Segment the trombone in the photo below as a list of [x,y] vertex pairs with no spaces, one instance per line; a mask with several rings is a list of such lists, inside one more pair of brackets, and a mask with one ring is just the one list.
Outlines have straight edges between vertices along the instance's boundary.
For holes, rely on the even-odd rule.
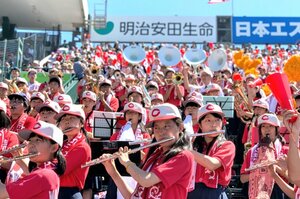
[[[118,158],[120,156],[116,154],[114,154],[107,158],[97,158],[88,162],[84,163],[86,164],[81,165],[81,168],[89,167],[109,160]],[[171,138],[162,139],[164,140],[159,141],[143,146],[133,149],[128,151],[128,154],[132,154],[137,152],[146,148],[149,148],[163,143],[171,141],[175,139],[174,137],[169,137]]]

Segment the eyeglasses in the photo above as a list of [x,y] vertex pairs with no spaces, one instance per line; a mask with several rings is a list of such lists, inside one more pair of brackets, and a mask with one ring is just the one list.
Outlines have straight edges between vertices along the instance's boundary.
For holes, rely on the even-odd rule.
[[14,104],[19,104],[23,103],[23,100],[20,100],[14,99],[9,101],[11,102],[9,103]]

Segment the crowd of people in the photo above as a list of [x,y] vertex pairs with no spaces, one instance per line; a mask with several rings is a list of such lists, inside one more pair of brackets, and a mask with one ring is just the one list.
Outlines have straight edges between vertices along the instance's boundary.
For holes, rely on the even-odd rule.
[[[243,184],[243,198],[275,199],[300,198],[299,139],[300,119],[298,111],[300,104],[300,81],[290,81],[288,91],[292,93],[291,99],[286,99],[294,102],[294,108],[289,110],[282,107],[273,91],[266,85],[266,78],[275,73],[284,73],[286,64],[292,57],[299,56],[299,46],[289,46],[285,49],[277,45],[267,45],[262,49],[248,45],[239,48],[209,43],[202,49],[206,56],[200,63],[192,64],[188,59],[167,67],[157,54],[166,45],[152,46],[142,46],[146,57],[139,63],[134,63],[123,55],[124,46],[115,42],[114,46],[86,44],[80,48],[73,47],[68,50],[53,52],[47,60],[42,62],[35,60],[27,69],[27,78],[21,77],[19,67],[10,67],[10,78],[0,83],[0,142],[1,146],[0,173],[0,198],[30,198],[89,199],[101,196],[93,190],[93,173],[89,171],[89,167],[81,167],[93,158],[90,143],[96,140],[93,133],[95,111],[114,112],[123,112],[124,119],[119,130],[109,138],[110,142],[121,141],[141,141],[141,146],[162,141],[160,144],[140,150],[140,165],[133,162],[129,156],[131,149],[125,146],[120,148],[114,155],[103,152],[100,159],[109,159],[103,162],[106,172],[111,177],[107,192],[101,192],[103,198],[175,198],[182,199],[231,198],[228,189],[233,176],[240,176],[236,184]],[[226,118],[224,110],[217,104],[204,102],[204,96],[213,96],[217,99],[226,96],[235,96],[233,118]],[[64,92],[62,76],[67,73],[75,74],[78,80],[76,100]],[[217,71],[207,60],[217,50],[223,51],[226,57],[217,57],[220,67]],[[179,50],[182,60],[188,50],[198,46],[182,44],[171,46]],[[123,165],[130,177],[124,177],[116,167],[115,158]],[[44,82],[37,82],[37,73],[43,73],[48,79]],[[30,158],[18,158],[24,155]]]

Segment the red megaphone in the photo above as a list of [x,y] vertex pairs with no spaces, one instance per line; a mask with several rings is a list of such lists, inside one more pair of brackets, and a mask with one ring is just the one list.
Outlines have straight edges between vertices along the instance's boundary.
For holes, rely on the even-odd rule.
[[[294,110],[293,100],[292,96],[288,79],[286,75],[287,74],[277,73],[273,73],[266,78],[266,82],[268,85],[274,96],[283,110]],[[290,119],[291,123],[292,122],[296,121],[297,117]]]
[[255,88],[256,86],[260,86],[264,83],[263,82],[260,78],[257,79],[252,82],[249,82],[248,85],[250,88]]

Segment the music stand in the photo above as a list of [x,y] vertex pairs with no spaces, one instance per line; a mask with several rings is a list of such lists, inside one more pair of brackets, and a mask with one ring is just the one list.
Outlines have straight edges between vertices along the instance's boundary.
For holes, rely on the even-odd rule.
[[[92,159],[99,158],[102,154],[107,153],[112,154],[115,152],[117,152],[120,147],[122,147],[126,146],[131,149],[135,148],[140,147],[140,144],[131,145],[130,146],[129,141],[115,141],[111,142],[107,140],[101,141],[97,141],[95,140],[90,142],[91,149],[92,153]],[[102,165],[104,164],[98,164],[90,167],[90,173],[97,179],[96,186],[94,186],[96,190],[103,190],[103,187],[107,186],[110,177],[106,171],[104,166]],[[138,167],[141,163],[141,154],[142,153],[139,152],[132,154],[129,155],[130,160],[136,164]],[[120,163],[118,159],[115,159],[115,162],[117,169],[122,176],[130,176],[127,172],[125,167]]]
[[119,112],[109,112],[97,111],[92,112],[94,113],[93,122],[94,120],[93,127],[93,134],[94,138],[100,138],[106,140],[110,138],[112,134],[116,132],[118,130],[120,130],[122,125],[119,123],[124,123],[123,113]]
[[220,106],[225,115],[226,118],[233,118],[234,116],[234,96],[203,96],[203,102],[204,104],[211,103],[215,104]]

